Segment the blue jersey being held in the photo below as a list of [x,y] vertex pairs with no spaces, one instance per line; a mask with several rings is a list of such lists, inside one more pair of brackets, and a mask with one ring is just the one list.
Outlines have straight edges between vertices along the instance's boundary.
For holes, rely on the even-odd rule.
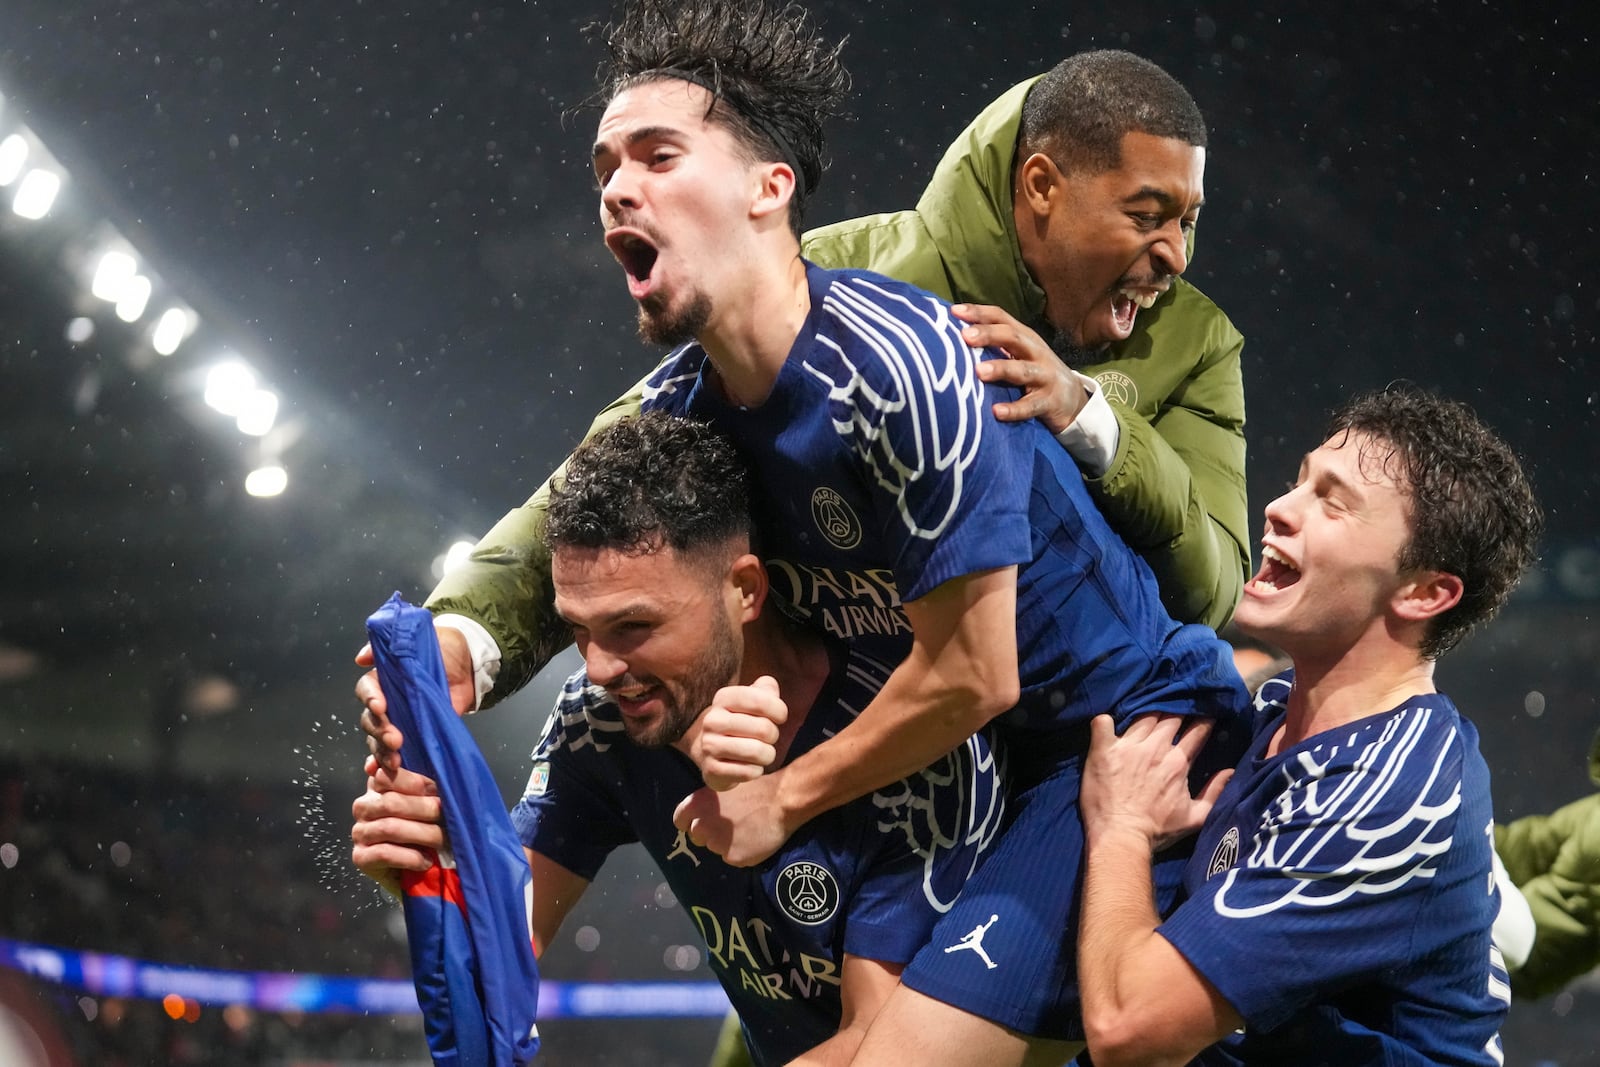
[[401,872],[403,902],[413,974],[429,1047],[436,1067],[517,1067],[530,1061],[540,1047],[535,1018],[540,980],[531,943],[529,917],[531,875],[491,773],[471,735],[452,706],[430,612],[407,604],[397,593],[366,623],[374,658],[393,721],[405,734],[404,766],[437,782],[449,844],[426,872]]
[[[524,845],[591,881],[611,850],[637,840],[648,851],[704,938],[711,966],[737,1011],[758,1064],[785,1063],[833,1035],[839,1028],[841,967],[845,954],[903,965],[924,945],[998,830],[1003,811],[1002,786],[990,748],[981,734],[925,770],[807,822],[767,862],[751,868],[732,868],[673,828],[672,815],[679,801],[703,785],[699,770],[675,748],[642,748],[627,738],[620,712],[581,670],[569,680],[536,751],[527,791],[511,815]],[[831,651],[830,675],[789,747],[792,759],[846,726],[880,689],[890,668],[837,645]]]
[[1022,700],[1001,722],[1033,732],[1029,747],[1050,747],[1052,737],[1079,749],[1086,719],[1106,711],[1123,719],[1147,712],[1226,714],[1246,701],[1223,644],[1206,628],[1177,625],[1164,611],[1152,573],[1106,525],[1066,450],[1037,422],[1002,424],[991,413],[994,402],[1016,398],[1017,390],[984,385],[975,374],[977,355],[964,341],[946,302],[913,287],[862,271],[827,271],[808,264],[811,310],[768,399],[750,411],[727,403],[709,376],[705,351],[687,344],[664,363],[645,386],[644,407],[704,419],[734,438],[754,470],[758,523],[775,593],[809,623],[893,663],[905,658],[912,632],[901,607],[950,579],[1012,564],[1018,566],[1018,645]]
[[1487,1065],[1502,1063],[1497,1030],[1509,1003],[1508,977],[1489,935],[1500,902],[1493,877],[1489,780],[1474,728],[1442,694],[1417,695],[1395,708],[1318,735],[1268,758],[1262,754],[1283,721],[1290,675],[1266,683],[1257,699],[1262,728],[1202,830],[1184,879],[1188,900],[1158,929],[1246,1020],[1246,1028],[1201,1054],[1200,1063]]

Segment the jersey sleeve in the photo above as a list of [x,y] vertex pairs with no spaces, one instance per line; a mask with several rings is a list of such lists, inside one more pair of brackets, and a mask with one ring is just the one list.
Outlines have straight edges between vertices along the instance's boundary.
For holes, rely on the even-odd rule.
[[1035,451],[1030,429],[1049,437],[1043,428],[1003,425],[991,414],[994,397],[975,374],[976,361],[947,305],[932,296],[866,276],[851,276],[831,285],[824,303],[837,329],[819,340],[837,357],[808,368],[828,386],[831,417],[864,463],[865,481],[878,504],[878,523],[903,600],[915,600],[950,578],[1027,561],[1031,556],[1028,512]]
[[637,840],[615,789],[609,788],[598,759],[609,745],[589,714],[584,697],[584,676],[581,672],[568,681],[533,756],[533,767],[523,795],[511,812],[512,822],[523,844],[586,879],[593,880],[608,855],[616,848]]
[[[1240,834],[1237,866],[1208,878],[1158,929],[1253,1027],[1270,1030],[1310,1003],[1414,962],[1466,933],[1477,917],[1458,908],[1433,908],[1446,856],[1461,835],[1486,834],[1486,828],[1460,825],[1463,758],[1458,730],[1425,713],[1398,715],[1372,738],[1363,738],[1324,758],[1315,750],[1294,755],[1272,772],[1281,788],[1262,803],[1252,831]],[[1485,880],[1483,898],[1489,900],[1492,886]]]
[[850,904],[844,947],[845,953],[892,963],[906,963],[926,943],[936,922],[951,906],[997,832],[1003,813],[1003,785],[986,732],[979,734],[927,768],[863,799],[873,807],[869,825],[863,827],[862,847],[870,857]]

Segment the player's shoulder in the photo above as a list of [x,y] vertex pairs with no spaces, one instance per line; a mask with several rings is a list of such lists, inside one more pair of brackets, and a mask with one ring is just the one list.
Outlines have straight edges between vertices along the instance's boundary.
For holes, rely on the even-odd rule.
[[966,347],[959,339],[961,324],[950,313],[950,305],[939,296],[910,284],[874,272],[857,269],[830,270],[810,265],[808,269],[813,304],[818,308],[819,333],[833,343],[861,353],[891,358],[909,353],[919,354],[931,348],[949,354],[958,353],[970,360]]
[[535,759],[568,758],[582,759],[603,756],[625,738],[621,712],[600,687],[590,684],[586,671],[578,670],[566,680],[535,753]]
[[1334,781],[1346,783],[1344,796],[1370,813],[1382,810],[1403,810],[1419,803],[1441,803],[1460,793],[1463,774],[1478,760],[1476,732],[1443,694],[1414,695],[1394,708],[1319,734],[1293,749],[1286,763],[1286,774],[1306,786]]
[[678,413],[686,406],[693,386],[698,379],[708,356],[705,351],[697,342],[688,342],[669,352],[642,383],[640,404],[642,410],[666,410]]

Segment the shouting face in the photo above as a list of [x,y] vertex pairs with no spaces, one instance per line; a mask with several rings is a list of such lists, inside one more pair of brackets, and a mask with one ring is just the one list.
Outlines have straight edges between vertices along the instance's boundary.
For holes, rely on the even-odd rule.
[[713,98],[704,88],[689,82],[664,77],[626,89],[613,97],[600,122],[593,151],[594,167],[601,194],[601,216],[607,247],[625,270],[629,291],[638,304],[640,335],[657,344],[679,344],[701,334],[716,313],[718,295],[738,273],[740,238],[749,228],[754,164],[731,132],[707,114]]
[[1050,157],[1039,152],[1018,164],[1013,206],[1022,259],[1046,297],[1045,315],[1061,340],[1071,347],[1091,351],[1130,337],[1139,311],[1152,305],[1187,267],[1187,241],[1202,206],[1205,149],[1179,140],[1130,131],[1122,137],[1120,165],[1108,170],[1062,172]]
[[736,680],[743,653],[741,601],[727,581],[717,582],[703,561],[686,559],[667,545],[648,551],[562,547],[553,552],[552,573],[557,611],[571,626],[591,684],[601,686],[621,711],[627,736],[647,748],[669,745],[679,740],[720,689]]

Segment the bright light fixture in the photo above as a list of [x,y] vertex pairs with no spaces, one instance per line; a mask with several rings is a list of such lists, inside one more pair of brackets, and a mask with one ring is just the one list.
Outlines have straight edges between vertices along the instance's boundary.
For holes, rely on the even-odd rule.
[[13,134],[0,141],[0,186],[7,186],[14,182],[21,173],[29,152],[28,143],[20,134]]
[[99,299],[115,304],[123,298],[133,281],[137,276],[137,262],[132,255],[121,251],[106,251],[99,259],[92,278],[90,289],[92,294]]
[[35,169],[28,172],[18,186],[13,198],[12,209],[18,216],[31,220],[41,219],[48,214],[60,190],[61,178],[49,170]]
[[258,389],[252,392],[243,400],[237,413],[237,426],[241,433],[253,436],[264,436],[272,429],[279,406],[279,397],[270,390]]
[[249,495],[257,497],[274,497],[283,493],[287,486],[287,472],[283,467],[275,465],[267,465],[252,471],[246,476],[245,489]]
[[466,562],[475,546],[475,542],[460,540],[453,543],[447,550],[444,557],[443,572],[447,574],[453,571]]
[[256,380],[254,372],[240,360],[229,360],[214,366],[207,374],[204,392],[205,403],[225,415],[238,416],[250,395],[256,391]]
[[143,315],[151,294],[152,284],[148,278],[142,275],[134,275],[123,288],[122,295],[115,303],[115,312],[122,321],[129,323],[137,322]]
[[80,345],[91,339],[96,331],[93,320],[86,316],[77,316],[70,320],[65,328],[64,335],[69,342],[76,345]]
[[156,352],[163,356],[169,356],[175,353],[191,330],[191,315],[181,307],[172,307],[162,314],[152,333],[152,345]]

